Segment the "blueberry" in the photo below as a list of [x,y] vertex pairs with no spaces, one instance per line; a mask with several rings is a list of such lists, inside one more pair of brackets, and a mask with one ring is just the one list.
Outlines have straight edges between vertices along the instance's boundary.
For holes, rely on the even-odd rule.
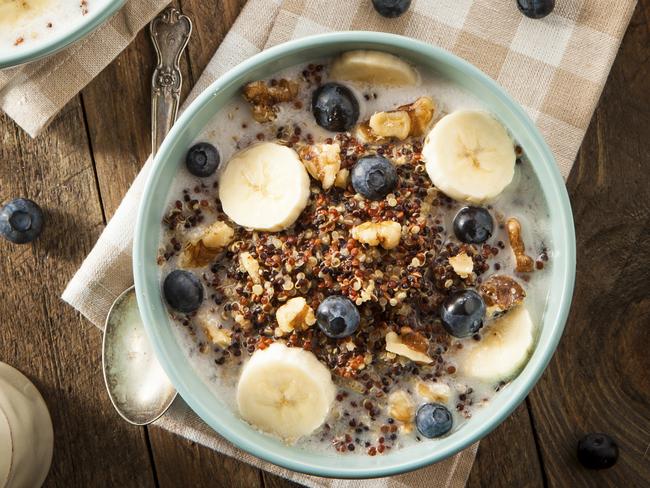
[[368,156],[362,158],[356,163],[351,172],[351,182],[355,190],[366,198],[372,200],[380,200],[393,191],[397,185],[397,173],[393,164],[386,158],[379,156]]
[[454,233],[461,242],[478,244],[483,243],[490,238],[493,232],[494,226],[492,217],[488,211],[482,207],[469,206],[461,209],[454,218],[453,225]]
[[372,0],[375,10],[381,15],[388,18],[392,18],[399,17],[407,11],[411,4],[411,0]]
[[8,240],[17,244],[22,244],[32,242],[41,234],[44,223],[43,213],[40,207],[34,202],[27,199],[19,198],[11,201],[4,206],[0,211],[0,234]]
[[520,11],[527,17],[535,19],[540,19],[550,14],[553,10],[555,6],[555,0],[517,0],[517,5]]
[[618,446],[614,440],[606,434],[602,433],[590,433],[581,438],[578,444],[577,453],[578,459],[583,466],[589,469],[605,469],[614,465],[618,458],[619,453]]
[[338,295],[328,297],[319,304],[317,311],[317,322],[320,329],[329,337],[338,339],[352,335],[358,328],[360,320],[360,315],[354,303],[348,298]]
[[186,166],[189,172],[194,175],[200,177],[207,177],[213,174],[219,166],[220,160],[220,156],[216,148],[212,145],[208,143],[198,143],[190,148],[186,157]]
[[453,336],[460,338],[470,336],[476,333],[482,326],[486,308],[485,304],[481,296],[473,290],[462,290],[449,295],[442,304],[440,308],[440,314],[442,323],[447,332]]
[[443,436],[451,430],[453,423],[452,414],[444,405],[436,403],[428,403],[421,406],[417,411],[415,421],[418,432],[423,436],[429,438],[434,438]]
[[351,90],[343,85],[336,83],[326,83],[320,87],[313,93],[312,100],[312,110],[315,118],[318,125],[330,131],[339,132],[346,131],[350,129],[356,124],[359,117],[359,105],[357,100]]
[[175,270],[168,274],[164,281],[163,286],[164,297],[169,305],[174,309],[183,313],[189,313],[198,309],[203,301],[204,292],[203,287],[198,277],[191,272],[183,270]]

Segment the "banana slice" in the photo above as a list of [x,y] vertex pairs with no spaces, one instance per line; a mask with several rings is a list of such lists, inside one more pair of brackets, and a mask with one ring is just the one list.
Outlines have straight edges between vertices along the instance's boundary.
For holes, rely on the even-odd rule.
[[343,53],[332,62],[330,74],[331,79],[337,79],[372,84],[399,86],[408,85],[418,85],[420,78],[418,72],[409,64],[396,56],[381,51],[361,50],[356,50]]
[[273,143],[259,143],[235,154],[224,169],[219,182],[219,196],[224,212],[236,223],[244,227],[267,231],[280,231],[292,225],[307,205],[310,193],[310,183],[308,174],[295,151],[285,146]]
[[275,434],[287,441],[293,441],[314,431],[324,422],[335,398],[336,390],[329,371],[312,353],[299,348],[290,348],[280,343],[274,343],[266,349],[256,351],[244,368],[237,387],[237,399],[240,415],[250,423],[263,431]]
[[426,138],[422,153],[428,174],[435,185],[449,196],[457,200],[481,203],[498,195],[513,179],[516,156],[513,142],[504,127],[487,112],[475,111],[457,111],[443,117],[434,127]]
[[510,379],[522,369],[528,358],[533,345],[533,334],[534,326],[528,310],[524,306],[520,305],[494,321],[486,330],[481,341],[469,351],[463,361],[459,361],[461,372],[469,376],[485,381],[496,382]]

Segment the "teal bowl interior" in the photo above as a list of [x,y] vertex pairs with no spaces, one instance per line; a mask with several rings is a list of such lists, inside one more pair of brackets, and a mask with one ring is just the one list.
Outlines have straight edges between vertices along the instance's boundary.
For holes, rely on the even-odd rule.
[[[287,43],[267,50],[247,60],[223,76],[203,92],[182,115],[164,142],[155,160],[142,197],[135,234],[133,263],[138,302],[146,329],[161,363],[182,397],[205,422],[237,446],[267,461],[293,470],[320,476],[343,478],[363,478],[388,476],[416,469],[447,458],[482,438],[506,418],[525,397],[541,375],[555,350],[562,333],[571,301],[575,274],[575,238],[571,209],[566,189],[549,148],[527,115],[496,83],[476,68],[448,52],[408,38],[374,32],[343,32],[316,36]],[[422,67],[430,68],[474,93],[508,128],[529,157],[549,207],[553,262],[549,296],[536,348],[528,364],[518,377],[485,407],[476,411],[473,417],[447,438],[421,443],[381,456],[348,456],[322,452],[311,452],[286,445],[272,437],[260,433],[244,422],[207,388],[186,359],[185,353],[177,342],[161,294],[158,267],[156,263],[161,221],[168,192],[187,149],[213,115],[247,82],[266,77],[286,67],[343,51],[358,48],[383,50],[400,56]]]
[[89,12],[83,22],[70,31],[60,33],[52,36],[44,42],[35,43],[35,46],[26,46],[19,49],[0,52],[0,69],[7,68],[34,61],[57,52],[65,48],[88,34],[101,25],[122,7],[126,0],[111,0],[101,8],[93,12]]

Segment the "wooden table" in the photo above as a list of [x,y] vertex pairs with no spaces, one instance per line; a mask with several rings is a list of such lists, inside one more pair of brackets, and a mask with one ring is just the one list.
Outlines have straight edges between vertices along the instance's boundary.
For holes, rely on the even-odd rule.
[[[0,201],[24,195],[40,203],[47,211],[47,229],[36,243],[20,247],[0,241],[0,359],[20,369],[36,383],[51,410],[55,432],[55,456],[46,486],[176,487],[197,486],[287,487],[290,483],[156,428],[137,428],[126,424],[114,411],[105,390],[101,372],[101,334],[58,298],[113,213],[150,151],[149,91],[154,55],[145,32],[79,95],[70,102],[42,136],[33,141],[6,117],[0,114]],[[640,0],[568,183],[575,218],[578,243],[578,269],[574,302],[562,342],[543,378],[516,412],[482,442],[468,487],[577,486],[650,487],[650,145],[650,0]],[[187,93],[232,24],[246,0],[182,0],[179,7],[194,20],[195,29],[184,64]],[[576,441],[583,433],[602,430],[616,437],[622,452],[617,466],[603,473],[584,470],[575,461]]]

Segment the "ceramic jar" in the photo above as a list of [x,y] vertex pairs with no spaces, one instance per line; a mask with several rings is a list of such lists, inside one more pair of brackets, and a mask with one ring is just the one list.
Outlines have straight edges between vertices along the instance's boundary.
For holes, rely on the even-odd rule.
[[42,486],[50,467],[53,450],[53,432],[50,414],[42,397],[34,385],[21,373],[7,364],[0,362],[0,488],[30,488]]

